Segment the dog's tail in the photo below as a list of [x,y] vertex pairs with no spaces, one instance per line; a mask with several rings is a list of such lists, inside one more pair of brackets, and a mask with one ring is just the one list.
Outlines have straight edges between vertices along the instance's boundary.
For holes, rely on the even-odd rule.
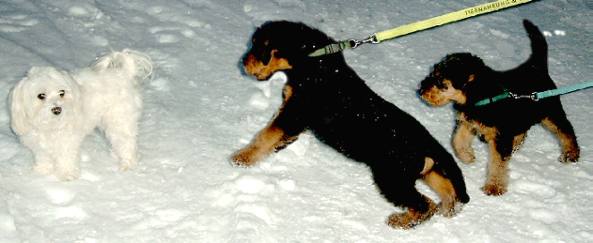
[[537,26],[536,27],[533,23],[526,19],[524,19],[523,24],[525,28],[531,43],[532,53],[529,59],[529,62],[546,71],[548,67],[547,59],[548,61],[548,46],[544,36]]
[[151,76],[153,71],[153,64],[151,58],[147,55],[141,52],[128,49],[123,49],[125,50],[112,52],[99,57],[91,66],[92,69],[97,72],[101,72],[109,70],[119,72],[124,75],[133,80],[134,84],[138,84],[138,82]]
[[432,166],[432,171],[436,172],[444,177],[449,179],[453,186],[458,200],[460,202],[465,203],[469,202],[470,198],[467,193],[464,178],[461,171],[452,155],[443,148],[442,150],[437,152],[434,156],[435,163],[433,167]]

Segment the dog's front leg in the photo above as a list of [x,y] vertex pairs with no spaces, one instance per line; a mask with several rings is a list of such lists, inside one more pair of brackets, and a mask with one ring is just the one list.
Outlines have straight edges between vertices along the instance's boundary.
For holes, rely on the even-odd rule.
[[39,134],[32,133],[21,136],[21,140],[25,146],[29,148],[33,153],[35,160],[35,164],[33,170],[38,173],[44,175],[48,175],[53,173],[54,169],[54,161],[51,155],[51,148],[48,148],[48,142],[44,140],[44,136],[39,136]]
[[51,157],[44,151],[34,150],[35,164],[33,168],[34,171],[40,174],[44,175],[48,175],[52,173],[54,169],[53,163]]
[[251,166],[273,152],[277,152],[296,140],[298,136],[305,128],[304,123],[301,118],[302,113],[299,110],[303,107],[298,98],[294,98],[292,89],[288,84],[284,88],[283,97],[284,101],[280,109],[269,124],[257,134],[248,145],[234,153],[231,157],[232,162],[236,165],[243,166]]
[[514,138],[498,137],[494,139],[489,139],[488,143],[490,151],[490,160],[488,166],[487,179],[485,184],[482,189],[486,195],[497,196],[506,193],[508,184],[508,163],[511,157]]
[[472,143],[474,136],[474,132],[470,124],[464,119],[463,119],[461,115],[457,122],[457,124],[452,140],[452,146],[456,155],[462,162],[466,163],[470,163],[474,162],[475,158],[474,151],[472,147]]
[[234,153],[231,158],[234,164],[241,166],[251,166],[271,153],[279,150],[285,147],[290,143],[296,140],[298,136],[288,136],[282,128],[275,126],[272,121],[272,124],[267,126],[263,129],[255,136],[250,144]]
[[54,175],[63,181],[67,181],[74,180],[80,177],[80,168],[79,164],[80,160],[80,147],[85,135],[81,134],[73,134],[72,131],[62,131],[54,135],[53,145],[47,150],[49,154],[54,162]]
[[79,148],[77,147],[68,151],[57,156],[56,157],[55,174],[59,179],[63,181],[67,181],[74,180],[80,177],[79,156]]

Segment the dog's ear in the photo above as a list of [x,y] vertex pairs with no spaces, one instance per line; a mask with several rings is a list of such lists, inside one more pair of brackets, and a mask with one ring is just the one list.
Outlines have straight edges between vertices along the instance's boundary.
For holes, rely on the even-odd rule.
[[29,120],[26,109],[27,104],[25,90],[24,85],[27,78],[25,77],[24,79],[19,81],[11,91],[9,95],[11,114],[11,126],[13,131],[18,135],[22,135],[28,133],[32,126]]

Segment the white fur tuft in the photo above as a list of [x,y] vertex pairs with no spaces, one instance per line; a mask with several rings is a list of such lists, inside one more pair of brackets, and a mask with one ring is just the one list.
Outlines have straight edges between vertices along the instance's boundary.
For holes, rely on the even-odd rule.
[[147,55],[138,51],[127,49],[121,51],[111,52],[100,57],[90,66],[94,71],[99,72],[108,70],[121,72],[125,75],[133,78],[136,82],[147,78],[152,75],[153,69],[153,64],[151,58]]

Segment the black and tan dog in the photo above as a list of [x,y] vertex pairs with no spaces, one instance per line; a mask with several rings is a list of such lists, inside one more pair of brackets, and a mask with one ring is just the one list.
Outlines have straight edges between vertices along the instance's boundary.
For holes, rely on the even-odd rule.
[[415,187],[416,180],[422,178],[441,198],[440,212],[447,217],[455,214],[456,206],[469,201],[462,174],[453,158],[429,133],[422,125],[411,116],[385,100],[372,91],[365,83],[346,63],[342,54],[335,54],[314,58],[308,56],[312,51],[335,41],[323,33],[300,23],[280,21],[265,23],[253,33],[251,48],[246,54],[243,60],[245,71],[259,80],[267,80],[275,71],[284,71],[288,79],[283,90],[283,103],[279,110],[265,128],[259,132],[247,146],[231,155],[235,165],[251,166],[271,153],[280,150],[295,140],[304,130],[310,130],[320,140],[350,158],[368,165],[372,172],[375,183],[386,199],[396,205],[407,208],[407,212],[391,215],[387,221],[390,226],[400,228],[410,228],[429,218],[437,211],[437,207],[432,200],[418,192]]
[[561,162],[578,161],[580,151],[573,128],[568,120],[558,97],[543,99],[538,101],[527,99],[507,99],[482,106],[475,106],[476,102],[496,96],[506,91],[524,95],[556,88],[548,73],[547,56],[547,44],[544,37],[537,27],[525,19],[524,25],[531,42],[532,54],[526,62],[511,70],[505,71],[495,71],[485,65],[481,59],[468,53],[450,54],[434,66],[430,74],[420,83],[419,95],[428,103],[435,106],[442,106],[452,101],[457,112],[457,126],[452,139],[453,148],[458,158],[466,163],[473,162],[475,158],[471,145],[474,135],[478,134],[489,145],[490,158],[486,183],[482,189],[488,195],[500,195],[506,192],[508,181],[507,165],[512,153],[523,141],[529,128],[534,125],[540,123],[558,137],[562,148]]

